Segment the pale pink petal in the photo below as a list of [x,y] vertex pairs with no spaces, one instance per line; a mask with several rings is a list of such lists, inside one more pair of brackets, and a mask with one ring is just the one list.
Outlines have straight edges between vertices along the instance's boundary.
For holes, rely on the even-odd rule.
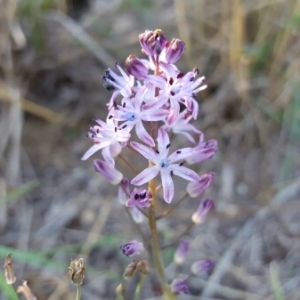
[[158,145],[158,150],[161,157],[165,157],[168,155],[170,144],[170,142],[168,134],[164,128],[162,127],[160,127],[158,131],[158,135],[157,139]]
[[97,160],[94,160],[94,164],[95,170],[104,176],[111,184],[116,185],[120,183],[123,177],[122,173],[116,170],[116,169],[106,162],[99,159],[95,159]]
[[148,147],[141,144],[137,142],[131,142],[130,144],[132,148],[138,152],[147,159],[153,162],[155,162],[156,158],[156,154],[153,150]]
[[196,182],[200,178],[198,174],[192,170],[186,167],[178,165],[172,165],[172,170],[174,174],[185,179],[189,181]]
[[121,147],[120,143],[113,143],[115,144],[111,144],[109,147],[112,157],[116,157],[120,154],[122,150],[122,145]]
[[102,152],[103,157],[105,161],[113,167],[115,166],[115,161],[110,150],[110,147],[107,147],[103,149]]
[[152,138],[149,134],[145,129],[143,125],[142,121],[139,120],[136,124],[135,131],[136,129],[136,133],[140,140],[152,147],[156,146]]
[[168,160],[171,162],[169,163],[173,163],[179,160],[183,160],[189,157],[193,152],[193,148],[189,148],[189,147],[187,148],[183,148],[176,151],[171,154],[168,158]]
[[103,144],[101,143],[102,144],[98,143],[100,144],[96,144],[89,148],[86,152],[81,159],[84,160],[88,159],[91,156],[96,152],[101,149],[103,148]]
[[174,196],[174,187],[173,180],[171,174],[167,171],[162,171],[161,173],[161,177],[163,189],[164,199],[167,203],[171,203],[172,200]]
[[168,110],[158,109],[150,109],[142,112],[142,119],[146,121],[159,121],[163,120],[168,116],[169,112]]
[[140,173],[134,178],[132,179],[131,184],[139,186],[147,182],[148,182],[156,176],[159,172],[159,168],[156,166],[152,166],[147,168]]

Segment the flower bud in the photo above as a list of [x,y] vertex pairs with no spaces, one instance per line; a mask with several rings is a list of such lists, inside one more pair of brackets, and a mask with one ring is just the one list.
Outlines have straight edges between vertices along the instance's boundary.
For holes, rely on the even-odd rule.
[[128,280],[129,279],[133,277],[136,273],[138,270],[138,265],[139,261],[138,260],[134,260],[133,262],[128,265],[125,269],[124,273],[123,274],[124,279]]
[[187,193],[188,193],[190,197],[194,198],[198,196],[204,192],[211,184],[214,179],[216,173],[210,172],[199,176],[199,180],[198,180],[195,182],[190,182],[187,186]]
[[141,274],[146,275],[150,273],[150,266],[149,262],[145,259],[141,260],[138,263],[138,265],[140,273],[143,273]]
[[37,300],[37,299],[30,289],[27,284],[27,281],[24,281],[21,286],[20,285],[17,289],[17,293],[19,294],[23,294],[24,298],[27,300]]
[[12,253],[11,253],[6,256],[4,266],[4,273],[6,281],[7,284],[10,285],[14,284],[16,280],[16,277],[15,277],[11,259]]
[[142,52],[149,56],[159,55],[165,46],[167,42],[165,35],[164,35],[162,30],[158,29],[154,31],[147,30],[142,34],[139,35],[139,40],[142,48]]
[[184,51],[185,51],[186,47],[185,43],[182,41],[178,39],[172,39],[170,43],[166,49],[166,55],[165,53],[166,61],[171,64],[172,64],[178,61]]
[[104,176],[110,183],[114,185],[118,185],[121,181],[123,177],[122,173],[118,171],[112,166],[106,162],[99,159],[95,159],[97,160],[94,160],[94,166],[96,171]]
[[210,210],[214,209],[214,201],[210,199],[205,199],[201,201],[199,206],[197,210],[192,216],[192,221],[197,224],[198,224],[202,223],[205,219],[207,215]]
[[84,277],[84,270],[85,270],[84,266],[84,262],[83,258],[81,258],[77,259],[71,260],[69,268],[69,276],[73,284],[74,283],[76,285],[82,285]]
[[134,188],[130,195],[130,199],[126,202],[126,206],[129,207],[134,207],[136,206],[142,208],[146,208],[150,207],[150,201],[152,197],[151,193],[148,190],[144,189]]
[[126,256],[131,257],[137,255],[139,255],[144,249],[143,243],[139,242],[135,240],[133,240],[125,244],[120,246],[120,248]]
[[175,263],[180,265],[181,264],[185,261],[186,256],[189,250],[189,242],[182,240],[184,241],[181,241],[175,253],[174,254],[174,261]]
[[194,275],[209,274],[211,273],[214,267],[214,263],[213,261],[209,259],[204,259],[206,260],[200,260],[193,263],[191,267],[191,270]]
[[138,57],[134,55],[130,55],[125,61],[125,67],[129,74],[133,75],[136,79],[141,80],[145,78],[148,74],[148,70],[146,66],[144,64]]
[[180,279],[179,280],[178,278],[173,280],[170,286],[171,287],[171,291],[176,294],[188,294],[189,292],[188,284],[187,284],[186,280]]

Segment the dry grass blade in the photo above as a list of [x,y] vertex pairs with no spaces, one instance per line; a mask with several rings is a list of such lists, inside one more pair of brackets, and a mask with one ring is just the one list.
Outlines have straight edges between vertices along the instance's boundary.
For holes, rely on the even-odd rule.
[[[58,113],[54,112],[49,109],[38,104],[32,102],[23,98],[20,98],[20,104],[22,109],[27,112],[53,123],[62,124],[64,121],[64,117]],[[0,100],[13,104],[15,101],[10,91],[10,87],[2,81],[0,84]]]

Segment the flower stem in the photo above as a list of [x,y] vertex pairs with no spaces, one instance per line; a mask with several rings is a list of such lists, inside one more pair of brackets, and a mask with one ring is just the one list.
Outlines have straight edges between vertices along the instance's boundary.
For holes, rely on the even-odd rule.
[[77,285],[77,289],[76,298],[75,300],[81,300],[81,285]]
[[152,199],[150,208],[149,209],[149,224],[151,231],[151,244],[153,260],[158,273],[161,285],[162,285],[163,295],[166,300],[174,300],[175,296],[171,291],[168,285],[167,279],[164,270],[165,268],[163,263],[159,240],[156,221],[155,211],[156,191],[156,187],[155,178],[149,181],[149,190],[152,195]]
[[142,287],[146,278],[146,276],[145,275],[141,275],[138,285],[136,287],[134,296],[134,300],[138,300],[139,298]]

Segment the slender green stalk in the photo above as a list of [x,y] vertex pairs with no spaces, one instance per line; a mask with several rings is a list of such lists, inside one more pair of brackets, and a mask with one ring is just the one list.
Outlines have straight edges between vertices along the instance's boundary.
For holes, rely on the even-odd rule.
[[166,300],[174,300],[175,296],[171,291],[168,285],[167,279],[164,270],[164,265],[162,259],[161,251],[156,223],[155,209],[156,193],[156,189],[155,178],[149,181],[149,190],[152,195],[152,199],[150,208],[149,209],[149,224],[151,231],[151,244],[153,260],[158,273],[161,285],[162,285],[163,295]]
[[77,285],[77,287],[76,300],[81,300],[81,285]]
[[142,287],[146,278],[146,275],[141,275],[138,285],[136,287],[134,296],[134,300],[138,300],[139,298]]

